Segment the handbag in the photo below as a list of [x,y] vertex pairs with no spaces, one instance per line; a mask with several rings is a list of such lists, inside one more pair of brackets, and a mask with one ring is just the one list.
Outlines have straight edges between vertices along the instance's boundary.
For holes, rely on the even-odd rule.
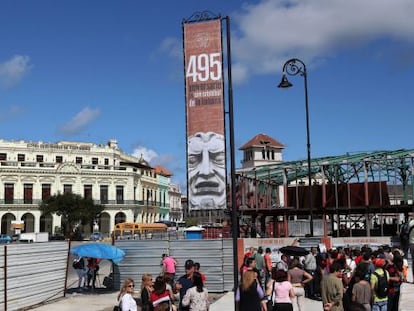
[[117,306],[116,304],[113,308],[113,311],[122,311],[121,305],[121,301],[120,300]]
[[272,286],[272,290],[271,295],[267,302],[267,309],[268,311],[273,310],[274,310],[274,305],[275,307],[274,300],[273,296],[274,296],[275,281],[273,281]]

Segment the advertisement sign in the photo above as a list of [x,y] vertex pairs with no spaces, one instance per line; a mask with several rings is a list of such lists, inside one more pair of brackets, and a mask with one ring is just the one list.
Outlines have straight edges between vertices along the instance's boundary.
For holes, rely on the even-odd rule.
[[221,26],[220,18],[206,21],[183,23],[184,39],[184,54],[186,101],[187,160],[188,210],[209,210],[226,208],[226,165],[224,115],[223,72]]

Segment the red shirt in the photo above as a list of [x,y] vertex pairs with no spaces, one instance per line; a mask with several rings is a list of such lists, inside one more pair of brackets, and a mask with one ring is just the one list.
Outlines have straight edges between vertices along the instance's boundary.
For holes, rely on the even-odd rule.
[[270,272],[272,268],[272,263],[271,258],[269,253],[266,253],[264,256],[265,265],[266,269]]
[[170,300],[170,298],[168,290],[165,290],[162,294],[158,295],[153,290],[150,295],[150,300],[152,303],[154,307],[161,303],[165,302],[169,302]]
[[199,271],[198,272],[201,276],[201,277],[203,284],[206,282],[206,278],[205,274]]

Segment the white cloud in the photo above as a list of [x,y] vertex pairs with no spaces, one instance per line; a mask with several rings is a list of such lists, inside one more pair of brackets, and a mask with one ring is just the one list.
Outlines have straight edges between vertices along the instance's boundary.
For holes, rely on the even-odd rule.
[[[236,25],[232,34],[233,74],[233,82],[241,82],[256,75],[280,71],[284,61],[292,57],[298,57],[303,60],[309,65],[314,65],[328,58],[334,57],[336,52],[344,48],[350,49],[365,46],[378,40],[389,40],[393,42],[406,43],[400,49],[407,48],[407,43],[414,51],[414,20],[411,16],[414,12],[414,0],[367,0],[363,1],[355,0],[340,1],[322,0],[303,1],[299,0],[264,0],[257,4],[245,5],[242,10],[232,16],[232,23]],[[398,50],[396,54],[402,53]]]
[[88,107],[85,107],[79,112],[68,122],[62,126],[59,130],[62,133],[66,135],[71,135],[78,134],[97,118],[100,114],[100,110],[98,109],[92,109]]
[[[336,1],[328,0],[314,0],[310,1],[296,0],[262,0],[254,4],[244,4],[240,10],[230,14],[232,25],[232,56],[233,82],[238,83],[249,79],[253,76],[271,73],[280,71],[283,64],[288,58],[297,57],[305,61],[308,67],[323,64],[324,60],[334,57],[340,51],[347,49],[361,48],[378,41],[387,40],[390,44],[381,46],[385,51],[372,50],[375,55],[368,56],[374,58],[381,54],[383,59],[389,59],[394,62],[399,61],[401,55],[414,55],[414,20],[411,16],[414,12],[414,0],[367,0],[363,1],[357,0]],[[163,41],[161,50],[172,54],[182,60],[182,49],[180,40],[175,40],[168,38]],[[405,57],[412,65],[414,57]]]
[[141,145],[133,149],[132,155],[138,158],[141,158],[141,155],[145,161],[150,162],[155,158],[158,157],[158,153],[155,151],[151,149],[149,149]]
[[19,55],[15,55],[10,59],[3,63],[0,63],[0,88],[10,88],[18,84],[30,71],[32,67],[30,63],[30,57],[26,56]]
[[138,158],[138,160],[142,156],[144,160],[148,162],[152,166],[160,165],[168,170],[173,174],[173,178],[181,184],[185,183],[185,172],[186,174],[185,168],[182,167],[180,162],[175,155],[169,154],[159,154],[154,150],[153,150],[141,145],[133,149],[132,155]]

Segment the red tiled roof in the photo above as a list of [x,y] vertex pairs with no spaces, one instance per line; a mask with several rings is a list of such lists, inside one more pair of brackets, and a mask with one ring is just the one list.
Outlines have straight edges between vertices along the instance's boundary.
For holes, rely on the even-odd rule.
[[155,166],[154,169],[155,173],[163,176],[169,177],[173,175],[171,172],[170,172],[165,168],[159,165],[157,166]]
[[241,147],[240,146],[239,150],[244,150],[248,148],[255,147],[262,147],[267,146],[275,148],[283,149],[286,147],[278,141],[265,134],[259,134],[255,136]]

